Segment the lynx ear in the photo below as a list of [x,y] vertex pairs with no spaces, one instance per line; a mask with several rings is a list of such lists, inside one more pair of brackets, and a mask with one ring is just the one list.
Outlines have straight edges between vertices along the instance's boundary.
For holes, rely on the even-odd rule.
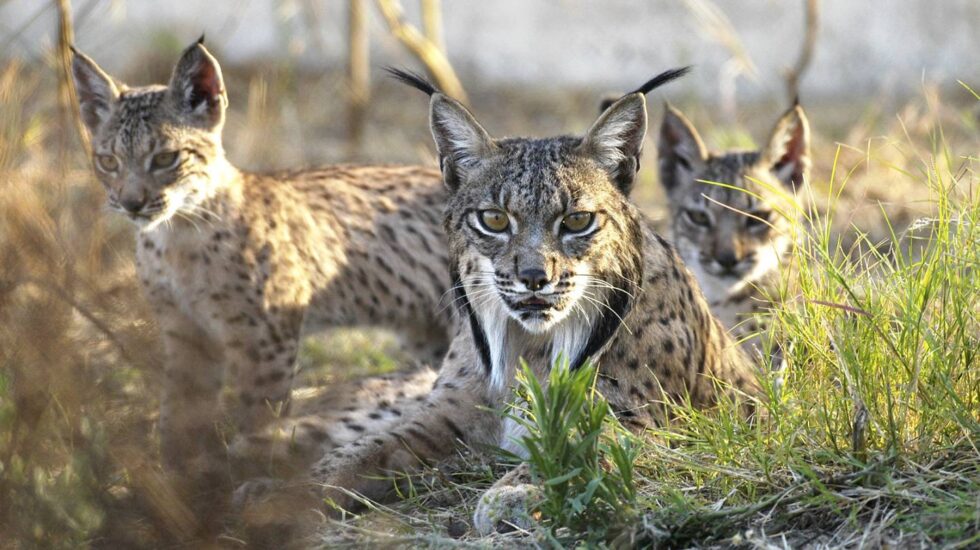
[[783,115],[777,123],[772,133],[767,147],[763,152],[762,161],[767,163],[771,170],[784,185],[795,190],[808,178],[810,165],[809,147],[810,135],[808,121],[802,107],[797,104]]
[[617,186],[623,193],[628,195],[634,183],[646,131],[647,120],[645,96],[641,93],[633,93],[625,96],[611,104],[600,116],[587,133],[580,146],[582,152],[589,155],[605,168]]
[[695,128],[680,111],[667,104],[661,126],[658,147],[660,181],[666,191],[671,192],[692,181],[697,173],[703,166],[708,156],[707,150]]
[[436,146],[445,183],[451,191],[455,191],[467,173],[476,167],[482,160],[496,149],[496,145],[491,137],[463,105],[441,93],[433,93],[430,105],[430,126]]
[[90,58],[78,51],[72,48],[73,57],[72,64],[72,73],[77,95],[81,116],[90,134],[94,135],[97,129],[108,117],[112,106],[118,98],[119,92],[111,78]]
[[224,118],[224,112],[228,102],[219,64],[204,46],[202,38],[185,50],[175,68],[169,84],[169,92],[179,113],[193,124],[211,128],[220,126]]

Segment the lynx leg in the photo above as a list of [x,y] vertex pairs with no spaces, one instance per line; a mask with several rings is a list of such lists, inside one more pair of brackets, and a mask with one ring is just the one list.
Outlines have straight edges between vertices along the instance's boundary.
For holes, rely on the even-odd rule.
[[214,471],[214,459],[221,454],[221,444],[216,424],[219,418],[219,396],[222,380],[221,348],[192,320],[173,308],[169,308],[160,317],[165,353],[165,379],[163,389],[160,418],[161,448],[164,465],[193,477]]

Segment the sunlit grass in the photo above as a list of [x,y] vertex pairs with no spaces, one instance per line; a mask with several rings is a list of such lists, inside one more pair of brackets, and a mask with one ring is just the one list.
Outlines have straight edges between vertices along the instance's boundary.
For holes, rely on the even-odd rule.
[[[976,447],[980,430],[980,319],[980,288],[975,280],[980,259],[980,205],[976,159],[956,155],[939,143],[919,171],[895,171],[894,178],[911,178],[930,190],[935,213],[907,228],[891,228],[889,242],[865,242],[866,236],[857,237],[857,258],[831,230],[833,210],[820,214],[808,208],[800,231],[793,281],[771,313],[772,339],[784,351],[785,366],[766,365],[767,414],[753,424],[737,420],[736,410],[702,412],[679,408],[676,413],[684,419],[643,446],[637,465],[641,498],[649,512],[621,541],[678,545],[770,538],[796,544],[813,540],[829,545],[877,544],[907,540],[916,544],[975,545],[980,512],[980,453]],[[831,196],[847,183],[844,170],[832,172]]]

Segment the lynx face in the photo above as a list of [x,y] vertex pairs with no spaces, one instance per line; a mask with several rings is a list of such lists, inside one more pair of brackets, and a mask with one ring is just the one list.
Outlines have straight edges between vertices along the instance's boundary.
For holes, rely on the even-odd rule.
[[552,353],[575,365],[604,346],[632,305],[636,282],[642,278],[642,235],[637,212],[627,199],[636,169],[646,125],[645,101],[641,93],[626,96],[607,110],[584,137],[493,140],[462,105],[440,94],[432,96],[431,121],[445,181],[451,194],[447,208],[446,226],[450,241],[457,302],[469,318],[477,345],[495,379],[503,378],[504,363],[515,359],[500,357],[500,350],[515,348],[515,340],[541,338],[553,342]]
[[[777,272],[780,262],[789,255],[793,243],[792,234],[793,217],[799,212],[794,193],[807,177],[810,162],[808,154],[809,129],[802,107],[796,106],[780,119],[766,147],[761,151],[709,154],[693,126],[676,109],[668,108],[661,130],[659,143],[661,181],[667,191],[672,217],[673,238],[681,256],[698,278],[709,300],[715,304],[737,294],[749,284],[758,284],[766,277]],[[732,187],[712,185],[718,182]]]
[[[596,162],[575,152],[580,140],[502,141],[497,144],[496,151],[473,170],[452,202],[460,208],[451,210],[451,223],[461,231],[464,240],[456,243],[471,267],[466,282],[474,296],[479,296],[479,289],[499,300],[506,313],[531,333],[544,333],[575,312],[589,318],[595,308],[589,301],[599,299],[611,283],[604,282],[615,277],[616,267],[605,252],[617,241],[626,238],[614,214],[627,208],[623,194],[610,184],[606,173]],[[523,159],[544,159],[530,171]]]
[[227,100],[219,65],[198,42],[186,50],[175,69],[169,85],[131,88],[116,83],[89,58],[76,51],[72,68],[83,119],[92,137],[93,161],[96,175],[106,189],[109,208],[125,215],[144,230],[150,230],[176,215],[191,216],[212,191],[209,184],[210,176],[224,158],[221,142],[221,132]]

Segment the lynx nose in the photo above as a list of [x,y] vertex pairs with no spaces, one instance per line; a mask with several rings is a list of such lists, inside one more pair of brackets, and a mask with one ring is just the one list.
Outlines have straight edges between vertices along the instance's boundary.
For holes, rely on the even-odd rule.
[[128,197],[120,199],[120,203],[123,208],[130,213],[135,214],[142,210],[146,203],[145,197]]
[[541,269],[525,269],[520,272],[518,276],[519,281],[523,283],[530,291],[537,291],[543,288],[548,282],[548,277],[545,271]]
[[727,250],[719,253],[715,256],[715,261],[722,267],[729,270],[733,269],[738,264],[739,260],[734,251]]

